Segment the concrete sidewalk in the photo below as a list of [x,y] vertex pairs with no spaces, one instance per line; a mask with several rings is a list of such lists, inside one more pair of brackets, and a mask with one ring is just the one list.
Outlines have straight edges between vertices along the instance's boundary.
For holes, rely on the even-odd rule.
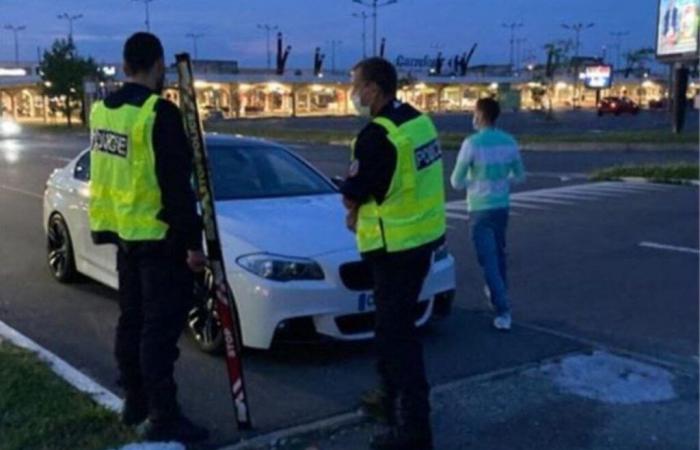
[[[698,449],[698,375],[656,366],[604,352],[573,354],[560,359],[517,371],[455,382],[434,388],[432,398],[436,450],[521,450],[605,450],[685,450]],[[359,450],[368,448],[368,439],[380,426],[363,421],[359,423],[332,427],[303,435],[293,436],[256,446],[237,445],[236,449],[329,450]]]

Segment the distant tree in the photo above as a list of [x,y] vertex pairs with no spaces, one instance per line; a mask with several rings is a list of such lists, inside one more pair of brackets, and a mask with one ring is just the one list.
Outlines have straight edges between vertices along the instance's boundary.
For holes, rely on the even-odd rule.
[[82,105],[84,98],[84,82],[86,78],[99,79],[98,66],[92,58],[84,58],[79,55],[73,41],[64,39],[58,39],[53,44],[50,50],[45,51],[40,66],[40,71],[44,86],[43,90],[45,95],[60,98],[62,102],[61,110],[67,118],[68,126],[72,126],[72,114],[78,108],[76,104]]
[[545,44],[544,49],[546,52],[546,65],[544,78],[539,81],[545,83],[548,100],[548,117],[553,118],[554,77],[557,71],[564,67],[569,68],[571,61],[571,53],[574,47],[573,41],[569,39],[567,40],[558,40]]

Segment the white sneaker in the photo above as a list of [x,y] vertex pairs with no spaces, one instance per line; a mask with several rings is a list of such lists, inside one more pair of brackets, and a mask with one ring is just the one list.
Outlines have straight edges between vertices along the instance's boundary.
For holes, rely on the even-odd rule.
[[493,322],[493,326],[498,330],[504,331],[508,331],[511,329],[512,319],[510,314],[508,313],[496,317]]
[[484,285],[484,291],[485,299],[483,302],[483,306],[486,311],[494,311],[495,309],[492,300],[491,292],[488,286],[489,285]]

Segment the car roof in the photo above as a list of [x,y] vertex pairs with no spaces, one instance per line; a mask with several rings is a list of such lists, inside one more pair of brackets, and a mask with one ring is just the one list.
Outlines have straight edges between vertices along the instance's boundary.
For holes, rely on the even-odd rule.
[[275,147],[283,149],[284,147],[277,143],[260,138],[242,136],[242,135],[211,133],[205,133],[206,145],[223,146],[256,146]]

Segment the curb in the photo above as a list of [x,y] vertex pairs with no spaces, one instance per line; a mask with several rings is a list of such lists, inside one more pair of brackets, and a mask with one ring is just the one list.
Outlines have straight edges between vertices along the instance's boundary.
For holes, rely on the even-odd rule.
[[2,321],[0,321],[0,339],[5,340],[16,346],[34,353],[42,362],[46,363],[50,370],[62,379],[78,390],[86,394],[93,399],[96,403],[113,412],[119,413],[123,406],[123,401],[113,393],[53,353],[11,327]]

